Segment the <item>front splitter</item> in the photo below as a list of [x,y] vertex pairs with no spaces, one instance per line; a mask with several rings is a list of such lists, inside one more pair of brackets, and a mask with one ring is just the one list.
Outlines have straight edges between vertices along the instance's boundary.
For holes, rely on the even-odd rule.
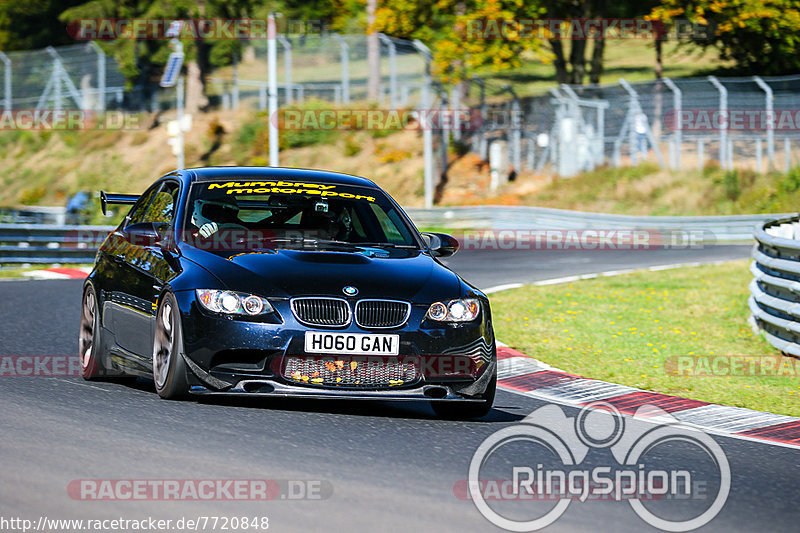
[[426,385],[412,389],[371,391],[324,389],[313,389],[289,385],[271,381],[257,381],[245,380],[238,383],[233,388],[222,391],[216,391],[200,386],[191,387],[190,394],[197,396],[220,396],[296,398],[360,400],[448,402],[477,403],[484,401],[480,399],[467,398],[455,394],[447,387],[436,385]]

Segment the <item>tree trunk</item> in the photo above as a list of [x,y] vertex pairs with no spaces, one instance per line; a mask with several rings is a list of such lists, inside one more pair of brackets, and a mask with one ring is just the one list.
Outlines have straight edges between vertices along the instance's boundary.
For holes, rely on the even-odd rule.
[[550,42],[551,47],[555,56],[554,65],[556,72],[556,81],[560,84],[569,82],[566,62],[564,56],[563,45],[560,39],[551,39]]
[[591,84],[599,84],[603,71],[603,58],[605,43],[605,38],[599,37],[594,40],[591,60],[590,81]]
[[663,46],[664,36],[660,36],[655,40],[656,60],[655,71],[655,75],[656,79],[661,79],[663,76]]
[[377,9],[377,0],[367,0],[367,47],[368,71],[368,77],[367,98],[371,101],[378,101],[380,88],[380,44],[377,33],[373,28],[375,21],[375,13]]
[[572,68],[571,84],[582,85],[585,74],[585,57],[586,39],[574,39],[571,44],[570,61]]

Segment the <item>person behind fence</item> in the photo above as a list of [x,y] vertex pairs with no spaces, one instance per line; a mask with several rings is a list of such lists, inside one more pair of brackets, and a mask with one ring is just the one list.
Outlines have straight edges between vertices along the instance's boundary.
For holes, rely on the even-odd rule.
[[634,116],[634,122],[633,127],[637,140],[637,153],[645,157],[648,151],[648,142],[647,138],[648,124],[648,120],[646,114],[640,111]]

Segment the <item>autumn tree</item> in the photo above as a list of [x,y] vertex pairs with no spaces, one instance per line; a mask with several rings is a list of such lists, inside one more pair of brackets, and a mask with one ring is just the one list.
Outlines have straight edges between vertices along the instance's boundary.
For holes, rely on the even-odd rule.
[[651,12],[650,17],[671,26],[680,28],[680,21],[689,22],[691,31],[679,32],[686,40],[705,48],[713,47],[719,50],[721,58],[733,60],[742,71],[753,74],[772,75],[797,72],[800,67],[800,3],[794,0],[663,0]]

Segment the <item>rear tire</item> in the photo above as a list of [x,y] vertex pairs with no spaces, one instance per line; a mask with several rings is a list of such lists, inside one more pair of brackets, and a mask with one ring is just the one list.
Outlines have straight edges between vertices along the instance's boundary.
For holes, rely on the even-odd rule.
[[187,376],[187,368],[182,356],[183,350],[182,329],[179,309],[174,294],[166,293],[161,299],[157,311],[153,353],[153,377],[156,390],[162,399],[176,400],[188,398],[189,386]]
[[79,336],[79,354],[81,362],[81,376],[86,380],[97,380],[105,373],[101,363],[102,349],[102,343],[98,301],[92,285],[88,283],[83,291],[82,308]]
[[431,406],[437,416],[444,419],[457,420],[464,420],[480,418],[484,417],[491,411],[496,392],[497,376],[495,372],[490,383],[482,397],[482,403],[472,402],[467,403],[455,402],[431,402]]

